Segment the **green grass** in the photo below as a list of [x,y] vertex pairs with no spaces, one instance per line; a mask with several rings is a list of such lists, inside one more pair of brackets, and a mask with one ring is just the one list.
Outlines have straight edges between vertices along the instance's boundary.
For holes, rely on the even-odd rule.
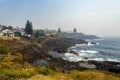
[[36,70],[38,74],[48,75],[49,74],[49,70],[47,68],[43,69],[40,68]]
[[5,76],[9,78],[28,78],[32,76],[33,75],[29,72],[22,70],[16,70],[12,69],[14,70],[10,69],[0,69],[0,74]]

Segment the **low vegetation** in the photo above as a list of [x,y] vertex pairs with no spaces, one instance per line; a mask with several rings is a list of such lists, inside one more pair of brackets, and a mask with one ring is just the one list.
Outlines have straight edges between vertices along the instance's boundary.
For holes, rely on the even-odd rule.
[[[19,52],[18,51],[19,48],[22,48],[20,47],[24,45],[28,45],[31,43],[26,41],[28,40],[12,39],[6,39],[0,38],[0,80],[120,80],[120,74],[117,74],[109,72],[98,70],[83,70],[85,71],[72,70],[64,72],[57,69],[51,64],[51,68],[50,66],[48,67],[42,67],[35,65],[32,64],[24,60],[23,55]],[[35,48],[31,46],[28,47],[32,47],[30,48],[33,49]],[[39,51],[37,50],[39,49],[35,49],[35,51]],[[29,53],[27,53],[26,58],[28,54]],[[32,53],[31,56],[33,55]],[[37,48],[37,46],[35,47]]]
[[4,46],[0,46],[0,54],[7,54],[8,53],[8,49]]

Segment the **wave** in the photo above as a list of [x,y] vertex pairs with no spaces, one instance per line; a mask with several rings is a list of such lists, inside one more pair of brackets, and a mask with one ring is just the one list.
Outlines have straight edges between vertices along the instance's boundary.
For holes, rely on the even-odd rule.
[[100,51],[88,50],[81,50],[78,52],[83,53],[98,53]]
[[100,45],[100,43],[96,43],[96,45]]
[[[73,54],[71,55],[71,53],[70,53],[71,57],[73,57],[72,60],[73,61],[85,60],[84,59],[86,56],[87,58],[87,60],[91,60],[102,61],[109,61],[120,62],[120,56],[119,58],[120,54],[120,39],[110,39],[112,38],[108,39],[108,38],[106,39],[102,38],[104,39],[91,40],[87,40],[88,42],[88,44],[77,44],[73,47],[72,47],[69,49],[67,50],[71,51],[75,51],[75,53],[78,53],[77,57],[75,56],[71,56],[74,55],[75,55],[77,54]],[[69,56],[68,58],[66,54],[65,56],[69,59]],[[75,59],[75,60],[73,59],[74,57]]]
[[118,59],[114,59],[108,58],[104,59],[106,58],[94,58],[90,59],[87,60],[89,60],[102,61],[109,61],[116,62],[120,62]]
[[[75,62],[87,60],[94,60],[94,57],[99,54],[98,51],[94,51],[88,50],[84,51],[86,50],[82,50],[78,52],[78,54],[71,53],[67,52],[68,53],[63,54],[62,59],[67,60],[73,62]],[[101,58],[100,60],[96,57],[96,61],[98,59],[99,62],[101,59],[101,61],[105,60]],[[97,53],[98,53],[98,54],[97,55]]]
[[77,44],[74,46],[67,48],[69,49],[76,48],[82,46],[91,46],[96,45],[100,45],[100,43],[96,43],[88,42],[88,44]]
[[92,46],[96,44],[97,43],[93,44],[90,42],[88,42],[87,46]]
[[115,59],[108,57],[104,57],[104,55],[102,55],[98,52],[100,51],[83,50],[82,50],[78,52],[77,53],[79,54],[69,53],[70,52],[63,53],[59,53],[54,51],[50,51],[49,54],[50,55],[54,58],[63,58],[61,59],[66,60],[72,62],[76,62],[89,60],[102,61],[109,61],[120,62],[120,60],[116,58]]

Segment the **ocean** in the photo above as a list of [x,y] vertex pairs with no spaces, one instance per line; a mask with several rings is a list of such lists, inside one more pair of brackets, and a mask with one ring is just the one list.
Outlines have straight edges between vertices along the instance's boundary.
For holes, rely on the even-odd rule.
[[[76,44],[76,45],[69,48],[68,47],[68,51],[74,51],[78,53],[76,54],[75,54],[67,52],[63,54],[60,54],[61,57],[65,60],[76,62],[80,61],[85,60],[85,58],[88,60],[104,61],[109,61],[120,62],[120,38],[101,38],[103,39],[89,40],[86,41],[90,42],[86,45],[87,44]],[[91,42],[95,42],[97,44],[91,44]]]

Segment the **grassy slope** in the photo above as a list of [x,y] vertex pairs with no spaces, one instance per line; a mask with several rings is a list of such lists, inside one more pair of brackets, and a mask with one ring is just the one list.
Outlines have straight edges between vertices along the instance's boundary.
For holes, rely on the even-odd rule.
[[115,74],[103,71],[95,70],[90,70],[80,71],[74,70],[69,73],[70,74],[60,73],[60,72],[53,75],[50,75],[50,74],[46,76],[44,75],[38,74],[40,75],[36,75],[26,80],[120,80],[120,75],[119,74]]
[[68,73],[63,73],[59,71],[52,70],[48,68],[44,68],[36,66],[34,66],[28,63],[23,61],[22,59],[22,55],[18,53],[14,54],[11,53],[14,53],[16,48],[17,48],[21,45],[27,43],[18,39],[16,40],[10,38],[8,39],[1,39],[0,37],[0,46],[4,46],[5,47],[4,50],[7,50],[7,54],[1,54],[0,52],[0,57],[5,57],[1,59],[0,60],[0,80],[5,80],[3,79],[10,80],[120,80],[120,74],[117,74],[104,71],[96,70],[86,70],[84,71],[72,70]]

